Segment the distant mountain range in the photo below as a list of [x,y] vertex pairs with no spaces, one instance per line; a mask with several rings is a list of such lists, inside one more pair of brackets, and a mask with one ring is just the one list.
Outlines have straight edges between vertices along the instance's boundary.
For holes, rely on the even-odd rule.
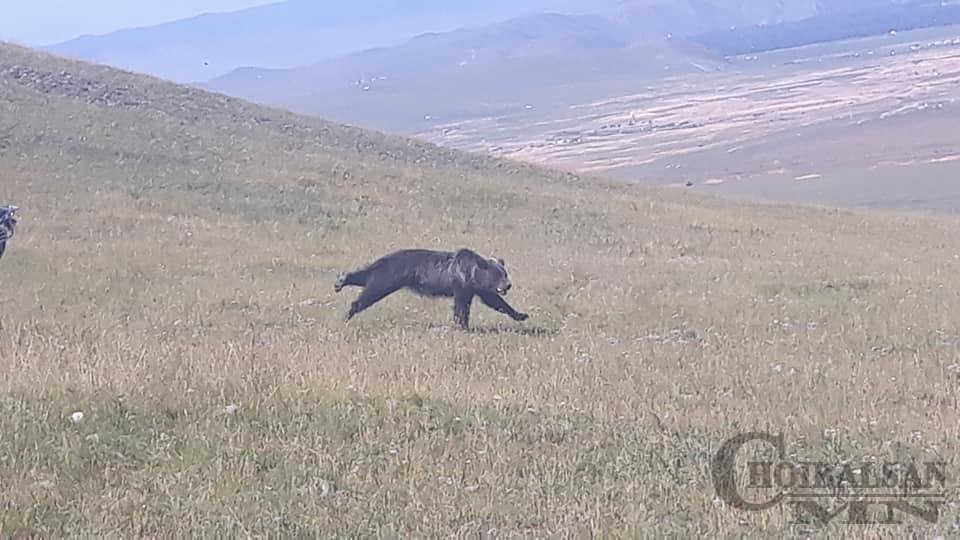
[[201,86],[205,88],[259,102],[270,103],[344,122],[393,131],[405,131],[426,121],[446,121],[479,114],[503,114],[535,107],[560,106],[621,86],[625,89],[642,81],[661,77],[666,73],[683,73],[717,69],[717,56],[686,40],[646,39],[627,23],[599,16],[581,16],[547,13],[516,18],[504,22],[445,33],[423,34],[398,47],[373,49],[293,69],[243,68]]
[[492,115],[565,106],[582,99],[595,98],[616,89],[630,91],[638,85],[668,75],[719,69],[719,57],[704,47],[685,38],[707,30],[797,20],[817,13],[818,2],[798,0],[786,7],[763,0],[736,2],[725,0],[629,0],[605,4],[605,13],[589,15],[542,13],[445,32],[420,35],[399,46],[371,49],[291,69],[242,68],[204,84],[205,88],[332,119],[392,131],[406,131],[418,128],[426,121],[448,121],[479,114]]
[[208,80],[243,66],[291,67],[312,63],[369,48],[395,45],[421,33],[447,31],[465,26],[487,24],[518,16],[552,10],[577,14],[612,10],[617,0],[599,0],[588,3],[574,0],[354,0],[347,2],[328,0],[288,0],[234,12],[209,14],[149,27],[128,29],[98,36],[85,36],[43,49],[61,55],[146,73],[179,82],[196,82]]
[[127,30],[103,36],[81,38],[51,48],[54,52],[195,84],[214,91],[357,125],[398,132],[420,131],[426,122],[441,123],[469,117],[543,113],[578,102],[636,92],[664,76],[724,69],[724,57],[845,38],[960,22],[958,1],[898,0],[600,0],[588,3],[577,0],[359,0],[350,3],[304,0],[288,1],[232,13],[207,15],[148,28]]
[[496,24],[457,30],[452,32],[424,34],[396,47],[371,49],[338,58],[291,69],[244,68],[215,79],[205,86],[227,91],[242,93],[251,98],[262,99],[277,96],[293,97],[310,93],[328,85],[353,86],[360,90],[392,86],[398,81],[416,82],[445,73],[464,72],[519,60],[577,53],[589,56],[591,52],[623,49],[632,43],[628,33],[620,26],[603,17],[544,14],[523,17]]
[[869,9],[863,9],[862,2],[838,2],[820,10],[819,15],[774,25],[765,25],[709,31],[695,38],[697,42],[710,49],[725,55],[739,55],[882,34],[892,31],[905,31],[936,26],[960,24],[960,2],[922,1],[878,3]]
[[213,13],[149,27],[127,29],[103,35],[83,37],[43,48],[61,55],[147,73],[180,82],[204,82],[241,67],[290,68],[311,64],[371,48],[396,46],[420,34],[442,32],[497,23],[510,19],[549,12],[570,15],[616,15],[621,22],[635,27],[634,36],[657,40],[668,34],[682,35],[724,28],[730,25],[780,22],[814,15],[819,3],[815,0],[603,0],[457,0],[358,0],[350,2],[337,2],[330,0],[287,0],[281,2],[228,13]]

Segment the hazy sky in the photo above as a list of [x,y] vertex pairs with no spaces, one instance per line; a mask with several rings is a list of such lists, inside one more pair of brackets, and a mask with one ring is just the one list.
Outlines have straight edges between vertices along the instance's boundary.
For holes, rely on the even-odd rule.
[[11,41],[28,45],[45,45],[64,41],[83,34],[99,34],[126,27],[150,25],[213,11],[229,11],[264,4],[274,3],[278,0],[0,0],[0,40]]

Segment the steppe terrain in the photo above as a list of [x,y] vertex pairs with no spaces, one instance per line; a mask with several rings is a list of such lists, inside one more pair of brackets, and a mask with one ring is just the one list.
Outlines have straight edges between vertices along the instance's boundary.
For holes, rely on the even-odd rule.
[[[22,223],[0,266],[0,533],[21,537],[435,537],[930,537],[955,535],[960,528],[955,476],[960,442],[960,223],[953,217],[736,202],[692,191],[617,183],[344,127],[138,76],[0,45],[0,201],[22,207]],[[725,439],[753,428],[784,433],[796,460],[947,460],[950,498],[936,526],[908,518],[898,527],[791,527],[785,507],[754,514],[738,512],[715,498],[709,463]],[[453,329],[450,304],[397,294],[348,324],[343,319],[353,293],[333,293],[335,276],[397,247],[469,247],[504,258],[515,286],[509,301],[532,317],[520,325],[477,306],[470,333]],[[587,132],[614,119],[578,121],[587,148],[626,149],[630,139],[644,144],[621,164],[642,171],[645,150],[660,163],[696,164],[700,142],[720,153],[807,125],[782,97],[800,85],[831,86],[830,78],[785,77],[765,101],[748,88],[722,91],[723,103],[679,94],[658,98],[655,125],[688,120],[697,126],[591,139]],[[897,99],[871,105],[869,89],[884,82],[840,70],[833,77],[861,77],[865,91],[834,97],[857,105],[796,106],[830,118],[855,109],[864,131],[893,125],[865,113],[871,106],[896,113]],[[932,81],[952,76],[946,71],[910,96],[935,105],[917,114],[938,115],[951,106]],[[787,176],[821,173],[830,156],[811,148],[800,165],[783,158]],[[653,106],[596,105],[584,118],[606,113],[622,120]],[[769,130],[743,134],[736,119],[755,112],[768,116]],[[745,147],[741,154],[759,156],[744,172],[766,170],[763,154]],[[543,149],[508,153],[536,161],[552,158]],[[953,155],[933,148],[912,158],[925,162]],[[893,64],[891,76],[919,82],[905,65]],[[945,45],[914,54],[951,55]]]
[[960,185],[953,181],[960,169],[956,132],[960,83],[960,27],[947,27],[729,58],[723,71],[674,77],[646,87],[645,91],[541,113],[537,111],[434,125],[416,136],[449,147],[484,152],[589,174],[602,174],[632,182],[656,185],[691,185],[715,193],[835,205],[960,210]]

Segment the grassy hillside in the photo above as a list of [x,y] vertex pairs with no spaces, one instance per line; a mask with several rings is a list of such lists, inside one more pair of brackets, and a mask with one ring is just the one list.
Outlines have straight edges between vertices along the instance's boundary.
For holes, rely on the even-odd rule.
[[[3,45],[0,62],[0,201],[21,206],[22,224],[0,267],[0,533],[57,536],[556,536],[778,536],[792,532],[785,509],[745,515],[716,502],[708,468],[713,452],[732,434],[755,428],[784,432],[797,459],[899,459],[938,455],[956,465],[960,350],[960,243],[957,220],[741,203],[614,185],[323,123],[116,71],[68,62]],[[354,293],[333,294],[335,275],[400,246],[452,248],[464,245],[505,258],[515,286],[510,301],[532,318],[520,325],[477,306],[471,333],[452,329],[450,304],[397,294],[347,324],[342,320]],[[922,528],[914,521],[895,529],[830,528],[818,534],[843,537],[949,533],[958,521],[957,509],[948,507],[938,526]]]

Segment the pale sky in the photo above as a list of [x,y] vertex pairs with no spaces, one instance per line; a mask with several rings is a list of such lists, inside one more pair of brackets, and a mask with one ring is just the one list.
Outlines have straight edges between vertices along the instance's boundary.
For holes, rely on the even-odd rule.
[[263,4],[275,3],[279,0],[0,0],[0,41],[9,41],[32,46],[55,44],[85,34],[100,34],[127,27],[150,25],[192,16],[206,12],[230,11]]

